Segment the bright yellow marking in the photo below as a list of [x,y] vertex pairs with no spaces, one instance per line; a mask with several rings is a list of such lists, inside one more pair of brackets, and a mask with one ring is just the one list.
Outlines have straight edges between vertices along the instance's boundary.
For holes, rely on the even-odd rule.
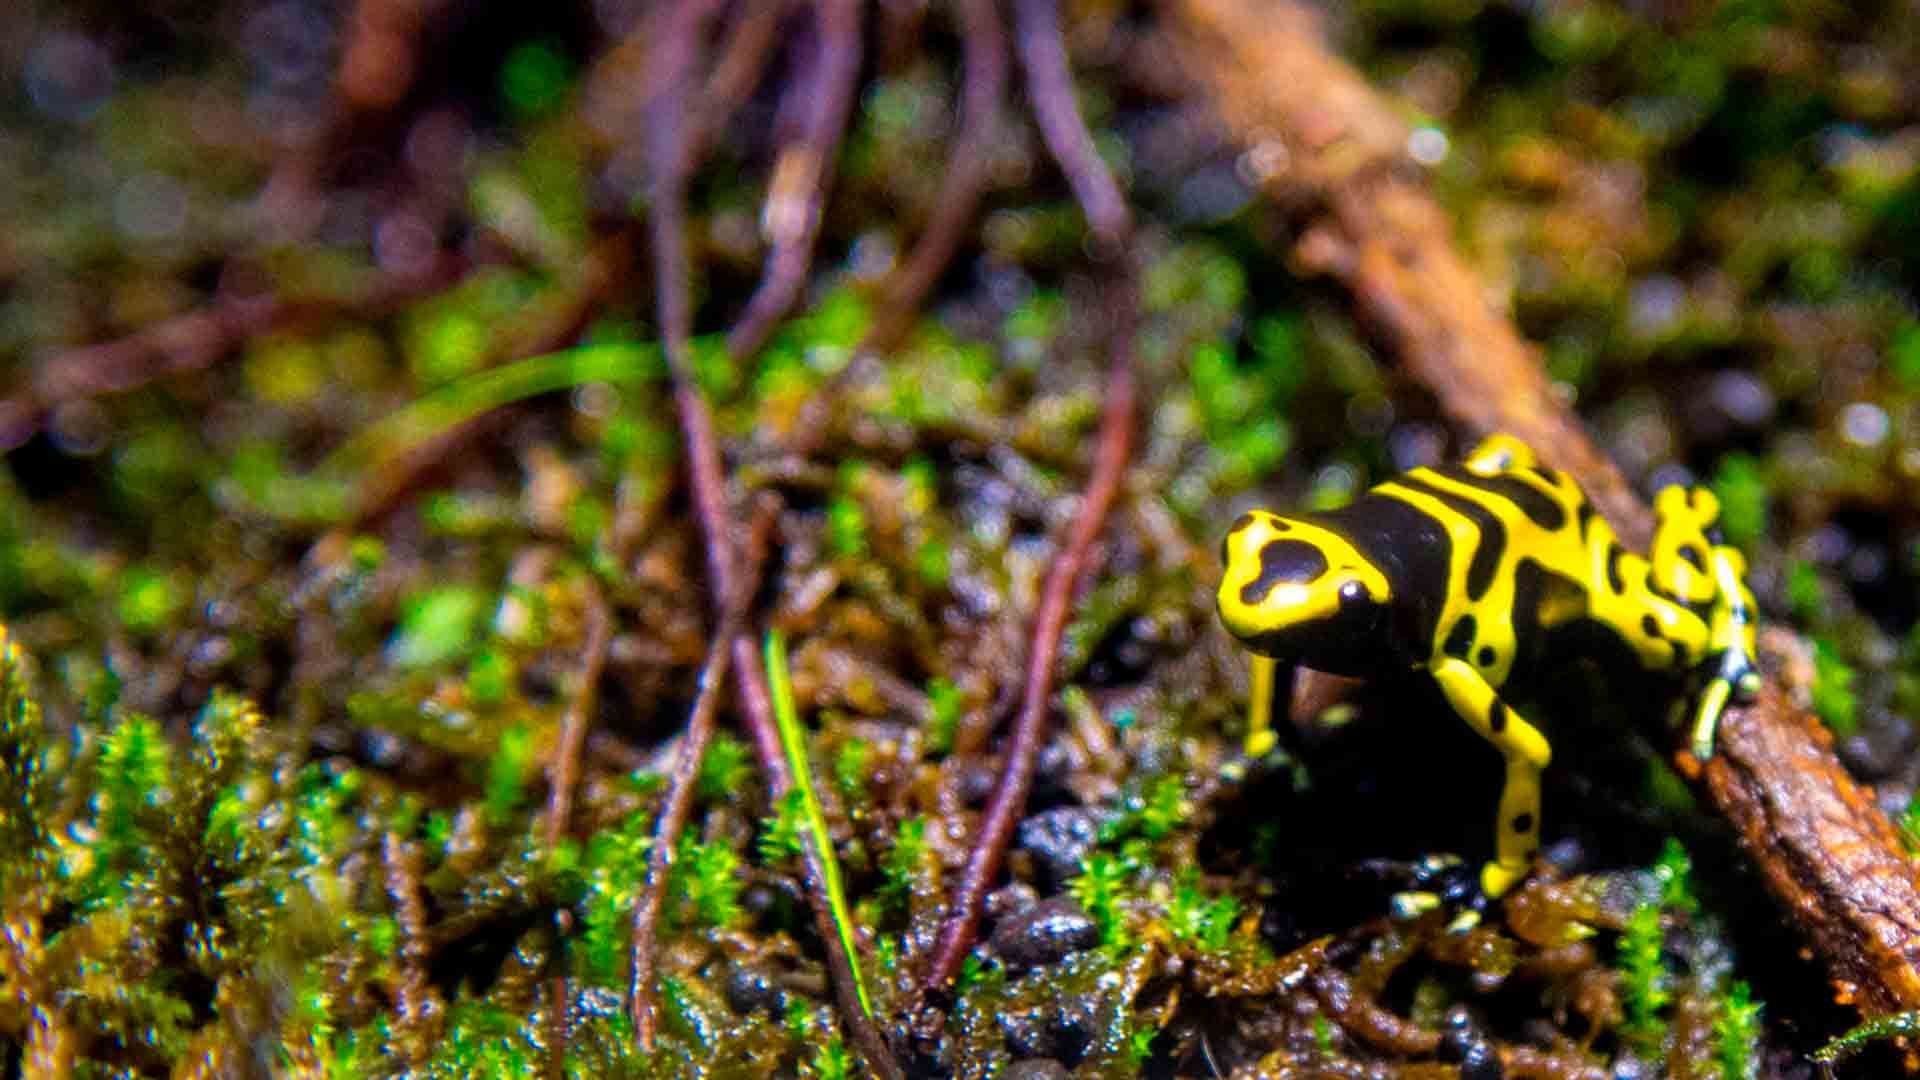
[[1707,489],[1670,486],[1656,494],[1655,513],[1659,523],[1650,554],[1655,580],[1664,592],[1689,604],[1702,604],[1714,598],[1719,589],[1706,566],[1696,567],[1680,556],[1681,549],[1691,547],[1703,561],[1712,547],[1704,532],[1718,517],[1719,505],[1716,497]]
[[1248,727],[1244,743],[1245,755],[1251,759],[1263,758],[1276,745],[1277,737],[1272,728],[1272,697],[1276,682],[1277,660],[1257,654],[1250,654]]
[[[1591,525],[1587,550],[1590,569],[1584,577],[1589,586],[1589,615],[1614,629],[1635,651],[1648,670],[1673,670],[1678,664],[1672,643],[1679,642],[1686,650],[1685,663],[1698,663],[1706,653],[1709,633],[1705,621],[1692,611],[1649,590],[1649,560],[1627,551],[1619,562],[1623,591],[1616,593],[1612,590],[1607,568],[1609,546],[1616,542],[1615,534],[1603,520],[1596,518]],[[1643,622],[1651,614],[1659,631],[1659,636],[1648,635]],[[1656,546],[1660,532],[1666,528],[1664,521],[1656,530]]]
[[[1339,589],[1349,581],[1359,581],[1374,603],[1384,604],[1392,600],[1389,579],[1341,535],[1307,521],[1255,511],[1252,522],[1228,537],[1227,563],[1217,595],[1222,621],[1232,633],[1243,640],[1327,618],[1339,609]],[[1300,540],[1318,549],[1328,562],[1328,570],[1312,583],[1279,583],[1253,604],[1242,600],[1243,588],[1260,577],[1262,548],[1276,540]]]
[[1503,432],[1491,435],[1482,440],[1464,460],[1465,469],[1478,475],[1489,477],[1529,467],[1537,462],[1531,448],[1514,436]]

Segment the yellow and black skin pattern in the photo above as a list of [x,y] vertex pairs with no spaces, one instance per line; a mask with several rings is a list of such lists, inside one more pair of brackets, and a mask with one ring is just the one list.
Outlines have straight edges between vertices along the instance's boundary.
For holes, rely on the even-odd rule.
[[1216,597],[1224,625],[1255,655],[1247,752],[1259,757],[1273,746],[1269,699],[1276,661],[1285,660],[1339,675],[1376,677],[1411,671],[1430,677],[1459,717],[1502,753],[1507,766],[1496,825],[1496,858],[1483,867],[1479,884],[1486,897],[1499,897],[1526,876],[1540,843],[1540,774],[1552,757],[1547,738],[1500,697],[1500,687],[1541,657],[1540,644],[1551,630],[1584,619],[1613,633],[1647,670],[1701,677],[1692,722],[1692,750],[1703,759],[1712,755],[1715,726],[1729,699],[1750,697],[1759,683],[1754,661],[1753,598],[1744,581],[1745,561],[1738,551],[1718,541],[1716,496],[1702,488],[1667,487],[1656,498],[1657,527],[1650,558],[1627,551],[1569,475],[1539,465],[1529,446],[1503,433],[1486,439],[1458,466],[1416,469],[1374,487],[1336,511],[1284,516],[1256,510],[1238,518],[1223,543],[1224,574]]

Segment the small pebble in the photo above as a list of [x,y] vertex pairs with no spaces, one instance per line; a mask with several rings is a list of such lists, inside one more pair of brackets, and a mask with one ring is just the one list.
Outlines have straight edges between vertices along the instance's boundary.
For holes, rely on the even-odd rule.
[[752,966],[740,965],[733,968],[726,982],[727,1002],[736,1014],[745,1015],[758,1012],[777,1016],[782,1008],[782,994],[766,971]]
[[1084,861],[1098,839],[1098,823],[1094,814],[1083,807],[1062,806],[1025,818],[1017,829],[1016,846],[1032,858],[1039,875],[1039,887],[1043,893],[1050,894],[1081,873]]
[[988,895],[985,906],[987,917],[997,921],[1007,919],[1033,906],[1038,900],[1038,896],[1033,888],[1025,883],[1016,881]]
[[1009,966],[1017,969],[1032,968],[1054,963],[1068,956],[1098,945],[1100,938],[1099,926],[1070,899],[1058,898],[1036,904],[1002,921],[995,927],[990,942],[996,954]]
[[1000,1014],[999,1021],[1008,1050],[1015,1057],[1057,1059],[1064,1063],[1076,1063],[1085,1056],[1099,1027],[1098,1002],[1092,999],[1064,998],[1042,1004],[1017,1009]]

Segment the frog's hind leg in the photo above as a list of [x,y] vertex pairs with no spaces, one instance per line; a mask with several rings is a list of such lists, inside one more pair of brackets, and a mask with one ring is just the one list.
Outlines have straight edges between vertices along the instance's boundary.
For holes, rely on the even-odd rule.
[[1500,897],[1526,876],[1539,846],[1540,812],[1540,776],[1552,756],[1549,744],[1540,731],[1506,705],[1479,672],[1466,662],[1450,657],[1433,664],[1431,672],[1451,706],[1479,734],[1500,750],[1507,764],[1496,830],[1496,859],[1483,868],[1481,878],[1482,891],[1490,898]]
[[1464,467],[1470,472],[1480,476],[1493,476],[1503,472],[1532,467],[1537,463],[1531,448],[1511,434],[1499,432],[1484,438],[1464,460]]

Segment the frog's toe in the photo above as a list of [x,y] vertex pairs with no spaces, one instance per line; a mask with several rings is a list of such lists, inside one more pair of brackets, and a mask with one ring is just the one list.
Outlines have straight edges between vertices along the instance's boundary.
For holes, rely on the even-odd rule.
[[1276,732],[1269,728],[1251,732],[1246,737],[1243,745],[1245,756],[1253,760],[1263,759],[1274,750],[1278,740]]
[[1453,913],[1447,924],[1448,933],[1465,933],[1480,924],[1489,898],[1471,867],[1457,856],[1442,853],[1421,859],[1405,868],[1410,887],[1394,894],[1390,902],[1390,911],[1397,920],[1410,921],[1437,910],[1445,910]]

